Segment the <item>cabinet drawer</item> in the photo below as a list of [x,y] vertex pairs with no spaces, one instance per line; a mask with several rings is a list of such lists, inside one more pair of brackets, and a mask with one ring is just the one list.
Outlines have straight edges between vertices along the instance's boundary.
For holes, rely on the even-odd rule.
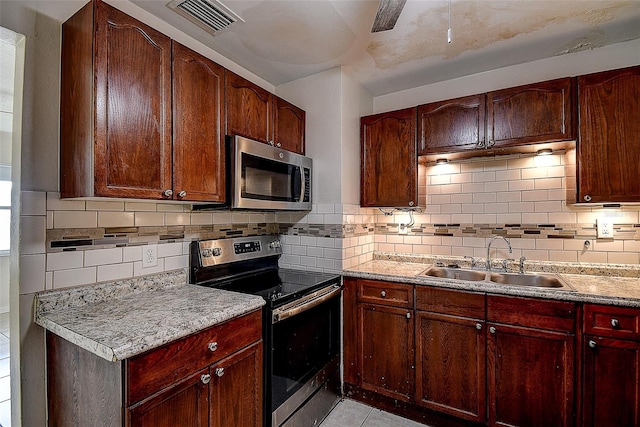
[[[197,333],[169,343],[145,353],[127,360],[125,366],[127,387],[126,392],[128,406],[170,385],[192,373],[209,365],[252,343],[260,340],[262,335],[261,309],[240,317],[235,318]],[[215,343],[214,350],[209,349],[209,343]]]
[[640,340],[640,309],[597,305],[585,304],[584,309],[584,333],[586,334],[617,338],[622,338]]
[[362,280],[358,280],[358,294],[357,298],[359,302],[365,302],[399,307],[412,308],[414,304],[413,285],[408,285],[378,281]]
[[416,309],[445,314],[470,318],[485,319],[485,295],[467,292],[423,286],[416,286]]
[[513,325],[552,330],[571,333],[575,332],[575,324],[576,304],[571,302],[545,300],[489,295],[487,298],[487,320],[491,322],[503,323]]

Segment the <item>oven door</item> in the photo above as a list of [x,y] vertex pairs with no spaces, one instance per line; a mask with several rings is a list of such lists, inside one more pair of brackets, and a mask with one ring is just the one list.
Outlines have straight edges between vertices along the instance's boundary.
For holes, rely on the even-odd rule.
[[339,369],[340,334],[340,301],[341,289],[340,285],[333,285],[316,292],[310,297],[273,311],[268,333],[272,351],[267,368],[267,381],[270,385],[271,395],[271,416],[274,426],[280,425],[320,386],[324,380]]

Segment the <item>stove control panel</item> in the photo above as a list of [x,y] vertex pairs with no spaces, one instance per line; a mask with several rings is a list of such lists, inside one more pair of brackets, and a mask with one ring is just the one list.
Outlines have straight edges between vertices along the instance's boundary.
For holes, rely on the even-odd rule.
[[260,241],[252,241],[250,242],[234,243],[234,250],[235,254],[242,254],[255,252],[259,252],[261,250]]

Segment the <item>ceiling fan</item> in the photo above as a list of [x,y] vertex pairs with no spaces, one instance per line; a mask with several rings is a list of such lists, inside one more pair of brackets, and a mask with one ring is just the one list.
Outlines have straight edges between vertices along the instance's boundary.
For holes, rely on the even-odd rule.
[[390,30],[393,29],[407,0],[380,0],[378,8],[371,31],[372,33]]

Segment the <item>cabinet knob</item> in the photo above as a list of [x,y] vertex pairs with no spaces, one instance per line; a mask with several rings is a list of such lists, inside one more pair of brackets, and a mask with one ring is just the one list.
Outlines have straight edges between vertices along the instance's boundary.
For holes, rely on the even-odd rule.
[[493,140],[489,140],[487,144],[487,148],[492,147],[495,145],[495,141]]
[[588,346],[591,348],[595,348],[596,346],[596,342],[593,340],[589,340],[588,342]]
[[409,319],[411,318],[411,313],[409,312],[406,313],[406,318]]
[[496,328],[492,326],[492,327],[489,328],[489,332],[492,334],[495,334],[496,332]]
[[163,193],[164,196],[167,197],[172,197],[173,193],[174,192],[170,189],[166,189]]
[[619,321],[618,319],[614,318],[611,319],[611,324],[612,328],[618,328],[620,326]]
[[207,384],[209,383],[211,379],[211,375],[209,374],[204,374],[202,375],[201,376],[201,380],[203,384]]
[[384,291],[381,291],[381,296],[382,298],[386,297],[386,291],[382,290]]
[[415,205],[415,203],[412,199],[409,203],[409,206],[411,206]]
[[187,192],[183,190],[178,193],[178,197],[182,198],[186,197],[187,193]]
[[592,199],[590,195],[586,195],[585,194],[584,199],[586,202],[590,202]]
[[222,377],[224,374],[224,368],[220,367],[215,369],[215,373],[218,377]]
[[218,346],[217,342],[209,342],[208,344],[208,348],[211,352],[215,352],[217,350]]
[[480,323],[476,323],[476,328],[477,330],[481,330],[482,328],[482,324]]
[[479,141],[476,146],[478,148],[484,148],[486,147],[485,140],[483,139]]
[[281,147],[281,143],[279,142],[274,145],[279,148]]
[[273,141],[268,141],[268,143],[267,141],[268,145],[273,146],[275,145]]

